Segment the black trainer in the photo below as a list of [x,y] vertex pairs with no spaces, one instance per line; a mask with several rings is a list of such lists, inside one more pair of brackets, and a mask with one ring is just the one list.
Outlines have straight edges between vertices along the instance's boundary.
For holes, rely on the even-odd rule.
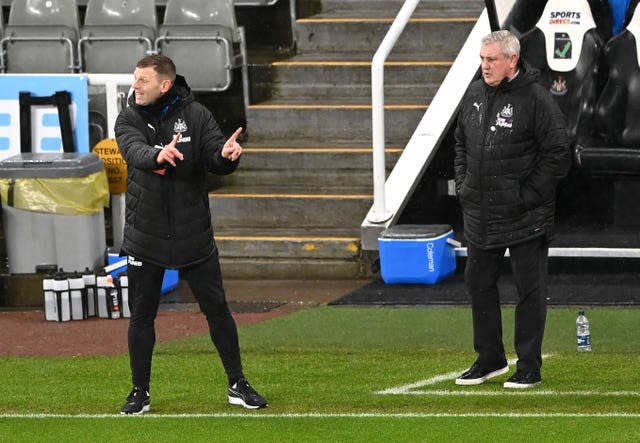
[[541,383],[541,377],[539,373],[535,372],[530,372],[521,370],[517,370],[503,385],[504,388],[513,388],[517,389],[530,388],[537,385]]
[[231,405],[239,405],[249,409],[254,409],[263,408],[268,405],[267,401],[254,390],[246,379],[243,378],[228,388],[228,400]]
[[139,386],[135,386],[127,398],[126,402],[121,409],[121,415],[140,415],[150,410],[150,396],[149,391]]
[[496,367],[487,368],[476,363],[473,364],[471,368],[459,376],[454,382],[458,385],[477,385],[482,383],[489,379],[493,378],[508,372],[509,368],[506,362],[505,363]]

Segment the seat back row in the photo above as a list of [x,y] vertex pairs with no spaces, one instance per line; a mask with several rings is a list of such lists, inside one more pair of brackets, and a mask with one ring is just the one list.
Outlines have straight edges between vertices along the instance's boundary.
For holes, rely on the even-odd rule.
[[158,27],[155,0],[87,0],[84,25],[80,25],[76,0],[12,0],[9,19],[1,41],[3,55],[0,66],[3,73],[60,73],[79,72],[102,73],[130,73],[139,59],[148,54],[162,53],[172,58],[182,73],[190,79],[193,89],[219,91],[228,89],[231,85],[233,68],[241,66],[243,45],[241,31],[236,22],[233,0],[167,0],[163,23]]
[[554,97],[565,115],[577,167],[587,174],[624,175],[640,176],[640,125],[637,118],[640,112],[640,39],[640,7],[631,12],[625,29],[605,43],[597,30],[588,0],[549,0],[536,26],[521,36],[521,57],[541,71],[541,81]]

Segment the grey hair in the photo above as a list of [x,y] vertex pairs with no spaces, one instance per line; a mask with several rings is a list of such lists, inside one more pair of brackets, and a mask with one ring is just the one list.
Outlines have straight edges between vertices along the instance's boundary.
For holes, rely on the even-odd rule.
[[491,33],[482,38],[481,42],[483,46],[487,44],[500,43],[501,48],[503,53],[506,57],[511,57],[513,54],[519,57],[520,49],[520,44],[518,38],[509,31],[507,30],[499,30]]

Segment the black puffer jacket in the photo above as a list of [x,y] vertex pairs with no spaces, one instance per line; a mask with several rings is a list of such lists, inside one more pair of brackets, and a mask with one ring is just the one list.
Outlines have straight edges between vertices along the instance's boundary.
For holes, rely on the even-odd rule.
[[[173,88],[160,98],[158,103],[148,106],[137,106],[133,93],[129,99],[129,106],[120,113],[115,124],[115,132],[119,148],[128,166],[124,238],[122,248],[125,253],[164,267],[178,268],[203,261],[215,250],[206,182],[206,173],[229,174],[237,168],[238,161],[232,162],[221,157],[221,150],[226,140],[210,112],[203,106],[195,101],[183,77],[178,76]],[[170,143],[174,135],[180,131],[181,137],[177,145],[184,156],[184,161],[178,161],[176,167],[167,167],[164,176],[153,171],[158,169],[157,158],[160,146]]]
[[538,82],[538,71],[521,63],[518,73],[511,82],[504,81],[496,87],[489,87],[482,78],[471,84],[462,101],[455,136],[455,178],[457,194],[463,211],[465,238],[478,247],[486,249],[511,245],[546,234],[550,239],[553,228],[556,184],[567,172],[570,162],[567,132],[563,115],[549,93]]

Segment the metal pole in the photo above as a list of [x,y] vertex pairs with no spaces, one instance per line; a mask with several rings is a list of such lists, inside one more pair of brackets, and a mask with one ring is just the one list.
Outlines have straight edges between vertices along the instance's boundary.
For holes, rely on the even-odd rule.
[[117,117],[119,113],[118,104],[118,86],[123,86],[132,85],[133,79],[133,74],[87,74],[90,85],[101,85],[105,86],[105,90],[107,110],[107,116],[108,134],[109,138],[114,138],[115,136],[113,128]]
[[372,131],[373,153],[373,176],[374,198],[373,205],[367,220],[372,223],[382,223],[390,219],[393,214],[386,209],[385,185],[386,177],[385,154],[385,131],[384,108],[384,64],[388,56],[404,29],[420,0],[407,0],[401,8],[379,47],[374,55],[371,68],[372,82]]
[[[115,138],[114,128],[115,122],[120,110],[118,108],[118,86],[124,86],[131,85],[133,81],[133,74],[88,74],[89,85],[104,85],[106,97],[108,134],[108,138]],[[113,244],[114,251],[120,252],[122,244],[125,219],[125,193],[117,194],[111,196]]]

